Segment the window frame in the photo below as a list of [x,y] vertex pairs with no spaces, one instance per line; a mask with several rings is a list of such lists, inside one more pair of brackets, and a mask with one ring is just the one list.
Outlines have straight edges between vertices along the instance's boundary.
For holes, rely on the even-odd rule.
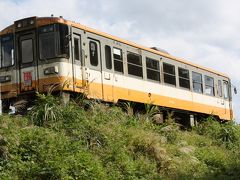
[[[223,96],[225,100],[230,100],[230,95],[229,86],[229,82],[225,80],[223,80]],[[226,84],[226,93],[225,91],[224,84],[225,86]],[[225,92],[226,94],[227,92],[227,97],[225,96]]]
[[[59,53],[58,54],[59,50],[59,47],[57,39],[57,32],[53,31],[49,32],[46,32],[38,35],[40,36],[37,38],[39,38],[38,42],[39,40],[38,46],[39,44],[38,48],[39,46],[39,59],[43,61],[44,60],[48,59],[52,59],[57,58],[57,57]],[[49,57],[44,57],[46,58],[42,57],[40,46],[41,48],[41,42],[40,38],[45,36],[46,38],[46,34],[47,35],[51,36],[50,35],[54,38],[53,42],[54,40],[54,55]]]
[[[176,78],[176,74],[175,65],[170,64],[165,62],[163,62],[163,80],[164,84],[166,84],[176,87],[177,85]],[[164,66],[172,66],[174,71],[173,70],[174,74],[169,73],[164,71]],[[166,82],[165,74],[166,75],[172,77],[174,77],[174,81],[175,83],[174,84]]]
[[[214,79],[213,77],[206,75],[204,75],[204,82],[205,80],[204,86],[205,84],[204,90],[204,94],[207,95],[211,96],[215,96],[215,92]],[[205,79],[209,78],[212,79],[212,84],[211,85],[207,84],[207,80]],[[208,94],[206,91],[207,88],[211,88],[211,90],[212,94]]]
[[[62,57],[63,58],[69,58],[69,50],[70,40],[68,36],[69,36],[69,31],[68,26],[60,23],[55,23],[53,24],[40,26],[38,29],[38,55],[40,60],[43,61],[47,59],[53,59]],[[43,36],[45,35],[43,34],[50,34],[53,33],[54,43],[55,54],[54,57],[52,57],[42,58],[42,56],[40,52],[40,37]],[[52,27],[52,29],[46,32],[44,32],[41,30],[48,27]]]
[[[99,65],[99,56],[98,58],[99,54],[98,50],[98,46],[97,42],[96,42],[92,40],[90,40],[89,43],[89,55],[90,65],[94,67],[98,67]],[[96,55],[94,56],[95,58],[96,61],[97,59],[97,64],[93,64],[93,61],[91,60],[95,60],[90,57],[92,57],[91,54],[91,45],[92,43],[95,44],[96,51]]]
[[[68,25],[62,24],[56,24],[57,30],[57,36],[59,37],[57,42],[58,42],[59,45],[58,56],[60,56],[64,58],[67,58],[68,60],[69,56],[70,42],[69,37],[71,37],[70,34]],[[81,35],[80,37],[80,49],[81,47]],[[81,51],[80,54],[81,56]]]
[[[203,81],[202,74],[194,71],[192,71],[192,82],[193,92],[201,94],[203,94]],[[200,75],[201,79],[201,82],[195,81],[193,78],[193,74],[197,74]],[[199,85],[200,83],[201,87],[201,92],[196,91],[195,87],[194,89],[194,84],[198,84]]]
[[[190,74],[188,69],[180,67],[178,67],[178,73],[179,87],[182,88],[190,90],[191,89],[190,82]],[[180,75],[180,70],[188,71],[187,72],[187,74],[188,78],[181,76]],[[188,87],[182,86],[181,85],[181,80],[187,81],[186,80],[188,81]]]
[[[27,39],[23,39],[20,41],[21,45],[20,47],[21,51],[21,64],[26,64],[33,63],[35,54],[34,45],[34,39],[32,38],[25,38]],[[30,61],[26,61],[28,62],[23,61],[24,57],[23,59],[23,53],[22,42],[27,41],[27,40],[31,40],[32,49],[31,53],[32,51],[32,60]]]
[[[128,51],[127,52],[127,63],[128,75],[136,77],[143,79],[143,69],[142,56],[136,53],[135,53]],[[131,66],[138,69],[138,68],[142,70],[140,72],[139,70],[140,76],[133,73],[130,73],[130,69],[129,67]],[[139,63],[135,63],[135,61],[134,63],[135,59],[133,61],[130,59],[129,58],[130,54],[131,56],[135,56],[134,58],[136,58],[137,57],[139,61]],[[131,60],[132,62],[129,61]]]
[[[111,46],[107,45],[106,44],[104,48],[105,52],[105,68],[109,70],[112,70],[113,66],[112,59],[112,50]],[[107,47],[108,49],[110,51],[107,51]]]
[[[81,53],[80,48],[81,50],[81,39],[80,39],[77,37],[73,37],[74,45],[74,61],[81,62]],[[75,42],[77,41],[77,48]],[[76,54],[77,56],[79,59],[76,58]],[[76,53],[77,51],[77,55]]]
[[[113,58],[113,62],[114,72],[121,74],[124,74],[124,69],[123,54],[123,50],[119,48],[115,47],[113,47],[113,52],[112,50]],[[116,70],[116,63],[115,62],[121,63],[122,67],[121,65],[122,68],[122,71],[120,71]],[[119,50],[120,51],[120,55],[121,59],[116,58],[114,55],[118,55],[119,54],[115,54],[114,51],[115,50]]]
[[[157,60],[152,58],[147,57],[145,58],[146,64],[146,76],[147,80],[154,81],[152,82],[157,82],[161,83],[161,79],[160,66],[160,61]],[[151,71],[155,72],[153,73],[158,73],[158,77],[157,81],[156,79],[149,78],[148,74],[149,76],[148,70]],[[148,67],[148,62],[150,61],[155,61],[157,64],[157,68],[153,69],[152,67]]]
[[[6,35],[0,36],[0,66],[1,70],[3,68],[8,68],[14,66],[16,62],[15,55],[13,54],[12,53],[14,53],[15,49],[14,40],[14,35],[12,34],[8,34]],[[11,60],[10,58],[11,62],[11,65],[5,66],[3,66],[3,59],[4,61],[3,54],[3,45],[4,43],[2,42],[4,38],[7,38],[5,37],[9,37],[9,40],[7,41],[11,41],[12,48],[11,50]],[[13,59],[12,60],[12,55],[13,55]]]
[[218,92],[217,92],[219,97],[223,97],[223,89],[222,80],[218,80]]

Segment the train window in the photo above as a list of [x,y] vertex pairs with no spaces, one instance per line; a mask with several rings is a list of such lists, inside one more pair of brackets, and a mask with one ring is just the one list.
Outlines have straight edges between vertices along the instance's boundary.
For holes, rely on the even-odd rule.
[[78,38],[74,38],[74,54],[75,60],[80,60],[80,51],[79,53],[80,49],[79,46],[80,48],[80,43]]
[[163,62],[163,67],[164,81],[165,83],[174,85],[176,86],[175,70],[175,66],[170,64],[164,63]]
[[223,81],[223,87],[224,99],[229,99],[229,86],[227,81]]
[[189,74],[189,70],[185,69],[179,67],[178,69],[179,81],[179,86],[185,88],[190,89],[190,85]]
[[54,32],[54,25],[46,25],[48,26],[44,26],[39,29],[39,33],[41,34],[45,33]]
[[13,52],[14,50],[14,46],[13,35],[7,35],[9,36],[2,37],[1,40],[1,67],[8,67],[14,64],[14,56]]
[[214,90],[214,79],[211,77],[205,75],[205,94],[213,96],[215,95]]
[[128,52],[127,56],[128,68],[128,74],[140,77],[143,77],[142,63],[142,59],[140,55],[129,52]]
[[222,97],[222,81],[220,80],[218,80],[218,93],[219,97]]
[[[55,33],[53,32],[48,32],[46,29],[45,31],[47,31],[47,32],[40,34],[39,35],[39,47],[40,59],[42,59],[42,60],[56,57],[57,52],[56,51],[56,42],[55,44],[56,40]],[[44,31],[44,29],[46,28],[43,28],[43,30],[39,29],[41,30],[39,31]]]
[[60,54],[64,57],[68,58],[69,56],[69,36],[70,38],[69,33],[68,26],[63,24],[59,24],[59,28],[60,40]]
[[97,43],[92,41],[89,42],[90,57],[90,62],[92,66],[98,66],[98,50]]
[[146,59],[147,75],[147,79],[148,79],[160,82],[160,70],[159,61],[152,59],[147,57]]
[[203,93],[202,77],[202,75],[200,73],[192,72],[192,76],[193,86],[193,91],[199,93]]
[[112,60],[111,51],[111,47],[107,45],[105,45],[105,58],[106,68],[111,70],[112,68]]
[[115,71],[123,73],[123,62],[122,51],[121,49],[113,48],[114,65],[114,69]]
[[27,40],[22,40],[21,43],[21,57],[22,63],[29,63],[33,61],[33,40],[31,39],[25,39]]
[[68,57],[69,55],[69,41],[68,30],[68,26],[60,24],[53,24],[51,25],[43,26],[39,28],[39,56],[41,60],[44,60],[57,57]]

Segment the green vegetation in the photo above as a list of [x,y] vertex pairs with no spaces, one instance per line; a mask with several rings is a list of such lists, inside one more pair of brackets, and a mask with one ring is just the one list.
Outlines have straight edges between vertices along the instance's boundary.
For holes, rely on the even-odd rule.
[[105,104],[101,104],[81,98],[71,101],[68,105],[64,105],[60,99],[49,95],[38,95],[38,100],[33,108],[26,117],[16,116],[11,117],[6,115],[0,116],[0,175],[1,179],[240,179],[240,127],[232,123],[220,124],[210,118],[205,121],[195,128],[190,130],[180,130],[178,125],[173,122],[170,114],[166,123],[159,125],[153,123],[151,118],[155,111],[152,107],[146,107],[149,114],[143,114],[133,115],[130,104],[126,104],[127,110],[125,113],[121,108],[115,106],[111,107]]

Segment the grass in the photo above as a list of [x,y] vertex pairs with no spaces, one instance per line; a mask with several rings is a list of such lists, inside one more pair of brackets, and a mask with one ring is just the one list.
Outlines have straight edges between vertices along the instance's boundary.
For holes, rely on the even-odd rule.
[[197,127],[191,130],[185,131],[180,130],[179,126],[173,122],[170,114],[167,122],[161,125],[157,125],[151,121],[152,116],[156,111],[153,107],[147,106],[146,109],[147,114],[142,114],[133,115],[130,104],[126,104],[126,110],[124,111],[118,107],[101,104],[81,98],[76,99],[65,106],[61,99],[48,95],[39,95],[36,104],[27,116],[22,117],[16,116],[11,117],[6,115],[0,116],[0,175],[1,179],[240,179],[240,154],[239,150],[240,144],[240,127],[232,123],[220,124],[211,118],[207,119]]

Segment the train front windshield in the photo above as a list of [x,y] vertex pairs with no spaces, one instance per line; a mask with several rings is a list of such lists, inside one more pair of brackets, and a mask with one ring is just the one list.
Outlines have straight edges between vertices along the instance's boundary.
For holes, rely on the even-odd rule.
[[68,35],[68,27],[64,25],[58,24],[53,24],[51,25],[44,26],[40,28],[39,29],[39,57],[41,60],[54,58],[59,57],[68,57],[68,43],[67,39]]
[[1,65],[2,69],[4,67],[8,67],[13,65],[14,63],[14,41],[12,33],[11,35],[3,36],[1,39]]

